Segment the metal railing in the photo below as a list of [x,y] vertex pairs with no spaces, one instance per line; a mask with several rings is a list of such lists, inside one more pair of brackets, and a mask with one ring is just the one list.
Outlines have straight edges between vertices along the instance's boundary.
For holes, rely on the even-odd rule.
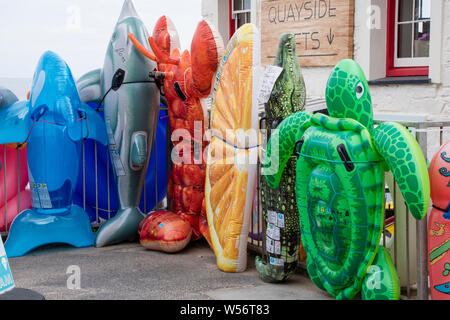
[[[4,183],[4,195],[0,196],[4,196],[4,217],[5,230],[0,232],[0,236],[6,236],[8,233],[8,207],[7,184],[7,172],[8,168],[7,157],[7,145],[2,145],[3,152],[2,156],[2,160],[3,166],[0,166],[0,173],[3,177]],[[21,177],[21,173],[20,169],[21,165],[20,155],[20,151],[17,147],[16,151],[17,155],[17,161],[12,165],[17,165],[17,182],[18,186],[17,195],[17,210],[14,214],[20,213],[21,209],[21,192],[22,192],[20,183]]]
[[[401,284],[403,297],[410,299],[414,297],[414,292],[417,292],[416,297],[422,300],[429,299],[427,252],[427,217],[420,221],[415,221],[406,209],[406,213],[401,213],[403,200],[401,194],[397,189],[395,181],[387,175],[387,181],[394,204],[395,229],[393,245],[395,249],[391,253],[395,265],[398,270]],[[416,138],[424,154],[430,159],[442,144],[450,138],[450,121],[428,121],[424,118],[417,117],[411,120],[404,116],[391,117],[393,116],[374,115],[376,122],[380,123],[387,120],[399,122],[410,130]],[[248,243],[249,250],[255,251],[261,254],[263,249],[263,241],[265,237],[264,222],[261,216],[261,209],[259,183],[257,183],[255,198],[252,219]],[[317,98],[307,100],[306,110],[312,112],[320,112],[326,110],[325,100]],[[5,237],[8,233],[7,222],[8,214],[6,190],[6,172],[8,164],[6,162],[6,147],[3,151],[4,166],[0,172],[5,178],[5,202],[4,215],[6,230],[0,234]],[[98,196],[99,185],[107,185],[109,195],[109,188],[111,181],[109,175],[109,163],[107,160],[107,181],[99,183],[97,178],[95,188],[97,201],[96,212],[97,220],[91,225],[99,227]],[[167,171],[171,170],[170,150],[167,154]],[[158,204],[159,209],[167,208],[167,198]],[[83,147],[83,171],[85,175],[85,168],[84,164],[86,155]],[[383,233],[383,245],[387,245],[386,233]],[[166,138],[170,147],[170,130]],[[18,155],[16,165],[20,164],[19,151]],[[305,268],[305,263],[300,263],[300,268]],[[262,178],[258,169],[258,181]],[[110,209],[110,201],[108,197],[108,212]],[[20,169],[18,169],[18,178],[20,181]],[[155,173],[155,185],[157,185],[157,177]],[[19,202],[17,213],[21,211]],[[86,181],[83,174],[83,187]],[[95,171],[96,177],[98,169],[96,165]],[[259,110],[262,116],[264,110]],[[158,158],[155,156],[155,165]],[[85,193],[82,198],[85,202]],[[97,152],[92,156],[97,157]],[[19,196],[22,190],[18,190]],[[156,199],[158,194],[156,189]]]
[[[429,300],[429,294],[427,236],[427,227],[428,215],[420,221],[415,220],[410,214],[395,180],[390,173],[386,173],[386,181],[394,205],[393,216],[384,227],[381,243],[385,247],[392,246],[389,251],[399,275],[401,288],[401,299],[412,299]],[[424,117],[417,116],[411,117],[403,115],[391,115],[375,114],[375,123],[380,123],[386,121],[396,121],[409,129],[418,141],[424,155],[430,160],[439,147],[450,138],[450,121],[429,121]],[[254,235],[254,230],[257,226],[261,235],[258,239],[249,236],[249,249],[261,254],[265,248],[262,239],[265,238],[264,222],[260,212],[261,208],[259,188],[259,183],[255,202],[258,206],[257,210],[253,207],[253,211],[250,235]],[[317,99],[312,99],[307,102],[306,111],[315,112],[326,112],[325,100]],[[395,231],[389,240],[387,230],[394,223]],[[298,266],[306,271],[306,264],[300,261]],[[258,170],[258,179],[260,179],[260,170]]]
[[[99,171],[103,168],[99,168],[98,161],[99,154],[97,141],[93,141],[94,147],[94,154],[87,154],[86,149],[86,141],[84,141],[82,147],[82,153],[80,161],[82,162],[82,177],[83,193],[81,205],[85,211],[88,205],[86,198],[86,162],[89,157],[94,157],[95,191],[95,205],[93,208],[95,211],[95,221],[90,222],[94,229],[98,228],[102,222],[99,215],[100,211],[106,211],[109,219],[115,211],[111,210],[111,184],[115,182],[110,173],[110,158],[108,148],[105,148],[106,166],[103,170],[106,170],[106,176],[105,181],[99,181]],[[19,151],[17,148],[17,161],[13,163],[7,163],[6,156],[7,147],[4,147],[2,158],[3,165],[0,169],[0,174],[4,179],[4,196],[5,201],[4,212],[5,230],[0,231],[0,236],[7,237],[9,232],[8,225],[8,215],[16,215],[26,208],[21,208],[20,199],[21,191],[19,182],[18,195],[18,204],[17,212],[11,212],[11,209],[8,209],[7,200],[8,202],[6,179],[8,167],[14,164],[18,169],[18,183],[20,180],[20,164]],[[161,209],[167,207],[167,197],[158,202],[158,177],[157,170],[155,170],[155,202],[157,202],[156,208],[147,208],[146,196],[147,196],[146,184],[144,183],[142,194],[144,207],[143,210],[145,214],[152,210]],[[105,185],[107,189],[107,209],[103,208],[99,208],[99,192],[100,188],[104,188]],[[153,149],[154,153],[154,164],[150,163],[149,166],[157,166],[157,140],[155,136]],[[169,126],[166,126],[166,141],[170,141],[170,131]],[[170,154],[168,151],[166,161],[170,169]],[[168,111],[168,109],[160,106],[160,110]],[[103,112],[103,109],[98,109],[97,112]],[[30,189],[29,184],[26,189]]]
[[[400,282],[404,284],[403,292],[409,300],[414,296],[414,291],[416,291],[416,298],[420,300],[429,300],[428,259],[428,253],[427,249],[428,237],[427,225],[429,213],[431,208],[431,201],[427,216],[423,219],[418,221],[412,218],[396,185],[395,181],[392,177],[388,177],[388,184],[390,178],[390,189],[393,196],[396,229],[394,237],[394,256],[393,258],[395,266],[399,272]],[[408,128],[415,137],[419,144],[424,154],[430,161],[441,145],[450,139],[450,119],[445,121],[429,121],[422,117],[418,116],[412,117],[400,116],[396,119],[391,115],[386,116],[378,115],[376,119],[378,123],[388,120],[397,122]]]

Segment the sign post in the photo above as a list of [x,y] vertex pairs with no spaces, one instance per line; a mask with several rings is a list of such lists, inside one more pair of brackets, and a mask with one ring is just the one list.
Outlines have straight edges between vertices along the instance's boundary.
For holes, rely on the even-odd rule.
[[272,64],[276,55],[280,36],[284,33],[291,33],[295,35],[297,46],[297,51],[302,67],[335,66],[340,60],[353,57],[354,15],[354,0],[261,0],[261,21],[262,63]]
[[6,253],[4,248],[2,239],[0,237],[0,295],[14,288],[15,286],[14,282],[8,261]]

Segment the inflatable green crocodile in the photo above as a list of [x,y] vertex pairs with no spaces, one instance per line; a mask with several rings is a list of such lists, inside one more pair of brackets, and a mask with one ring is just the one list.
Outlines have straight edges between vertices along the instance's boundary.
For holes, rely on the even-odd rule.
[[326,98],[329,116],[299,112],[285,119],[271,136],[263,165],[265,177],[270,187],[275,188],[279,185],[285,166],[292,154],[298,155],[296,175],[296,194],[300,217],[300,226],[302,241],[307,254],[307,269],[310,277],[315,284],[338,299],[351,299],[362,290],[362,299],[399,299],[398,276],[386,249],[379,247],[384,218],[384,171],[391,170],[401,190],[409,210],[416,219],[423,219],[429,206],[430,190],[426,161],[417,142],[407,129],[395,122],[386,122],[374,128],[371,99],[368,85],[362,70],[355,61],[346,59],[336,65],[327,83]]
[[[260,185],[261,195],[261,200],[264,222],[263,226],[267,230],[263,258],[256,257],[256,267],[261,279],[266,282],[278,282],[285,281],[296,269],[299,259],[300,232],[297,206],[294,193],[295,181],[296,157],[292,156],[288,161],[284,172],[282,176],[280,186],[276,189],[271,189],[263,178]],[[266,125],[269,135],[271,130],[276,128],[285,118],[294,113],[304,109],[306,98],[306,90],[297,55],[295,38],[293,34],[283,34],[280,39],[275,65],[284,68],[273,88],[269,101],[266,105]]]

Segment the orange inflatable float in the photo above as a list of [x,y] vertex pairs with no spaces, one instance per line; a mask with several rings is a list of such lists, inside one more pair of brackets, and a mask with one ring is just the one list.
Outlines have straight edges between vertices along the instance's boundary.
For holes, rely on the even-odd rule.
[[218,267],[223,271],[230,272],[241,272],[246,269],[247,259],[247,244],[252,212],[252,206],[257,169],[258,145],[258,106],[257,97],[259,86],[260,40],[258,31],[253,24],[244,24],[234,35],[228,44],[215,82],[211,115],[211,130],[213,135],[208,153],[205,190],[206,208],[212,243],[217,260]]
[[434,156],[429,167],[430,185],[431,196],[433,207],[429,215],[428,226],[428,243],[429,265],[430,288],[431,298],[434,300],[450,300],[450,141],[447,141],[437,152]]
[[[137,48],[144,56],[157,62],[159,68],[154,74],[155,78],[163,81],[164,93],[167,101],[174,148],[172,152],[173,169],[169,176],[168,187],[168,196],[171,201],[170,209],[192,225],[192,240],[196,240],[204,236],[209,242],[209,233],[204,206],[205,165],[204,150],[208,143],[204,137],[208,122],[206,107],[202,105],[201,99],[209,96],[212,88],[212,82],[217,70],[223,51],[223,42],[214,26],[206,21],[201,21],[198,25],[191,44],[191,51],[180,51],[178,35],[173,23],[166,15],[159,19],[149,40],[153,53],[148,51],[132,34],[128,35]],[[145,241],[144,237],[145,231],[141,236],[141,241]],[[183,249],[178,245],[178,250]]]
[[[27,152],[26,147],[17,150],[15,145],[8,146],[0,145],[0,232],[5,232],[6,230],[5,222],[7,221],[7,226],[8,230],[12,222],[19,212],[31,208],[31,196],[30,189],[26,190],[29,181],[28,177],[27,156]],[[5,220],[5,215],[7,212],[7,217]]]

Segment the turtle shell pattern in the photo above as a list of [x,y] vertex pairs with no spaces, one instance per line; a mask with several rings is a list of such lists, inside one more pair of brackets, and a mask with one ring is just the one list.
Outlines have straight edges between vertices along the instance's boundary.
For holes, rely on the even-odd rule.
[[352,299],[359,291],[367,269],[375,259],[383,224],[383,205],[384,179],[382,162],[374,148],[368,130],[358,122],[352,119],[337,119],[316,113],[305,126],[309,126],[297,144],[295,151],[298,155],[296,187],[297,203],[300,213],[301,237],[308,255],[307,264],[308,273],[315,284],[322,289],[326,290],[338,299]]

